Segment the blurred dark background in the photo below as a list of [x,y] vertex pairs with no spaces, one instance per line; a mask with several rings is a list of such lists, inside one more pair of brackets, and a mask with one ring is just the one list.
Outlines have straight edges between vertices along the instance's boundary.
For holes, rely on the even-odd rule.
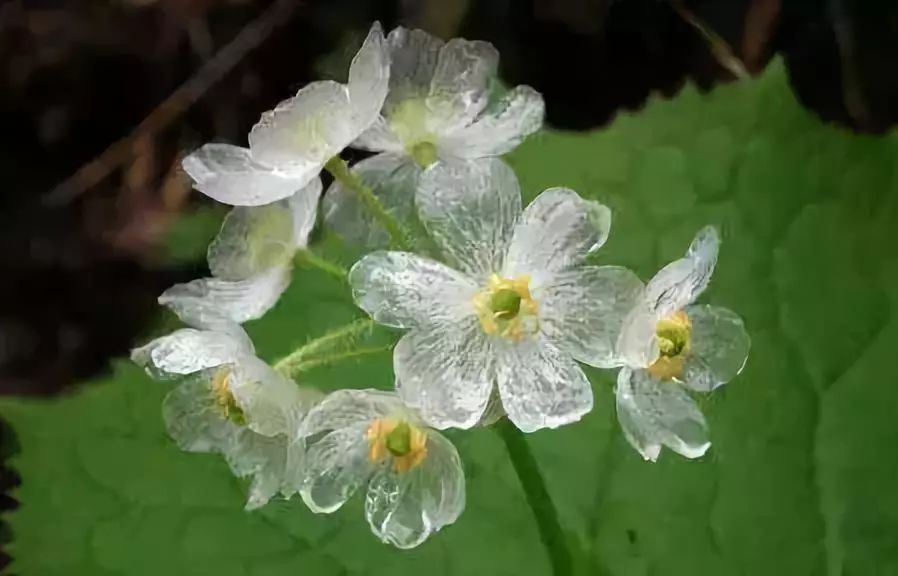
[[[638,109],[652,92],[671,97],[688,81],[704,89],[761,72],[773,56],[784,58],[797,98],[823,120],[872,134],[890,129],[898,115],[898,4],[870,0],[276,0],[6,0],[0,4],[0,374],[0,394],[54,395],[107,368],[110,358],[126,353],[157,312],[155,298],[167,285],[202,274],[203,261],[173,267],[164,257],[164,240],[177,217],[202,203],[178,169],[181,154],[210,139],[244,144],[246,134],[259,115],[309,81],[344,68],[372,20],[423,28],[439,35],[487,39],[496,44],[502,55],[502,77],[512,84],[528,83],[545,95],[550,126],[582,131],[602,126],[620,109]],[[0,424],[0,455],[14,452],[14,443]],[[16,480],[6,471],[0,478],[3,492]],[[0,509],[13,503],[4,496]]]

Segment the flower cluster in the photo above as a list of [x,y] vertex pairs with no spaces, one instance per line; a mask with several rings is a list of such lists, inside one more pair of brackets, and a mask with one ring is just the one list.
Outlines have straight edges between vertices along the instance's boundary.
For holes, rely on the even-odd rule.
[[[221,453],[237,476],[252,478],[247,509],[298,493],[312,512],[333,513],[360,488],[365,488],[365,516],[377,538],[401,548],[412,548],[459,517],[465,504],[465,481],[458,452],[438,430],[490,425],[504,417],[524,433],[574,423],[593,408],[593,389],[580,364],[619,371],[616,388],[617,416],[628,440],[645,459],[656,460],[663,445],[691,459],[703,455],[710,445],[706,423],[691,394],[712,391],[738,374],[746,362],[750,342],[740,318],[726,309],[693,303],[709,284],[717,260],[719,236],[712,226],[699,231],[684,257],[665,266],[646,285],[626,267],[594,265],[593,256],[609,238],[611,210],[564,187],[545,190],[524,208],[515,172],[499,158],[541,127],[544,111],[541,95],[525,85],[503,91],[495,82],[498,54],[490,44],[459,39],[444,42],[418,30],[394,29],[386,38],[375,23],[350,67],[348,83],[314,82],[263,116],[249,134],[249,148],[209,143],[183,160],[197,190],[233,207],[207,254],[212,277],[172,287],[159,298],[189,326],[134,350],[132,358],[157,376],[186,377],[163,401],[166,429],[182,450]],[[305,251],[318,216],[322,169],[335,178],[320,202],[324,225],[367,251],[345,276],[356,304],[376,323],[403,331],[393,349],[395,391],[381,391],[393,382],[366,382],[326,395],[295,383],[299,365],[286,361],[270,366],[257,357],[242,324],[270,311],[289,283],[296,251]],[[375,154],[350,167],[337,156],[349,145]],[[305,351],[323,349],[335,338],[326,336]]]

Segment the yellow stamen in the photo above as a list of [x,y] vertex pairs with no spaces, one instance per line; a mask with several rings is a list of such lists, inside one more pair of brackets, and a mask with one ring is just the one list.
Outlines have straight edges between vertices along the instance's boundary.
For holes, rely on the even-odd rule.
[[212,391],[215,398],[216,405],[224,418],[229,419],[239,424],[245,424],[245,415],[243,411],[239,406],[230,388],[231,371],[230,367],[222,367],[216,373],[213,379],[212,386]]
[[398,473],[405,473],[411,470],[423,462],[427,455],[427,437],[425,432],[406,421],[392,418],[377,418],[369,427],[366,433],[366,438],[369,443],[369,461],[376,463],[391,457],[394,470]]
[[473,302],[484,332],[491,335],[496,334],[509,339],[518,341],[538,330],[538,317],[539,307],[529,289],[530,276],[526,275],[511,279],[494,274],[490,278],[487,287],[476,295]]
[[657,322],[656,329],[656,336],[661,354],[657,361],[648,368],[649,373],[654,377],[661,380],[678,379],[683,376],[686,360],[691,350],[691,338],[692,326],[691,321],[685,311],[681,310]]

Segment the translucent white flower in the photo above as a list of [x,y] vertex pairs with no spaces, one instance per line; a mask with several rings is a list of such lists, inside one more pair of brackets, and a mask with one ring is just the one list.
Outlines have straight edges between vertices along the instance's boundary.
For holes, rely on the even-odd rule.
[[394,349],[394,365],[399,393],[406,403],[418,409],[425,421],[438,428],[475,426],[482,418],[495,387],[507,416],[524,432],[574,422],[591,409],[593,400],[591,385],[575,360],[602,367],[620,365],[613,349],[625,314],[633,307],[643,285],[631,271],[619,267],[586,265],[586,257],[604,244],[610,228],[610,210],[596,202],[584,200],[572,190],[557,187],[544,191],[522,213],[520,191],[513,171],[498,158],[434,164],[423,174],[417,199],[420,220],[441,249],[447,264],[405,252],[375,252],[366,256],[351,269],[349,277],[356,303],[381,324],[409,329]]
[[[385,206],[402,219],[411,215],[416,184],[422,168],[438,160],[475,159],[506,154],[543,125],[544,103],[541,95],[529,86],[518,86],[495,98],[491,98],[499,59],[497,50],[489,42],[455,39],[445,42],[422,31],[398,27],[387,36],[391,67],[388,93],[377,121],[354,142],[353,146],[381,154],[358,163],[353,169],[377,194]],[[369,245],[386,245],[387,235],[364,211],[352,192],[335,182],[324,197],[325,220],[347,239],[365,242]]]
[[304,188],[289,198],[262,206],[233,208],[224,221],[218,235],[209,247],[207,257],[212,276],[173,286],[160,295],[159,302],[175,311],[188,324],[204,323],[217,316],[239,323],[260,317],[273,307],[289,284],[292,277],[292,265],[296,250],[305,247],[316,219],[318,201],[322,188],[320,179],[316,177]]
[[320,513],[330,513],[340,508],[360,487],[365,486],[365,514],[373,533],[382,541],[401,548],[412,548],[422,543],[430,534],[455,521],[465,507],[465,481],[460,459],[454,446],[439,433],[426,427],[415,412],[406,408],[394,393],[371,390],[342,390],[332,393],[312,409],[300,427],[300,435],[308,441],[305,470],[300,494],[311,510]]
[[252,478],[246,508],[252,509],[262,506],[279,493],[287,498],[295,493],[302,471],[306,443],[297,436],[299,424],[321,395],[315,391],[298,387],[255,356],[251,342],[239,326],[230,325],[228,330],[183,329],[154,341],[132,352],[132,359],[156,375],[188,375],[187,379],[169,392],[163,402],[163,416],[168,433],[180,448],[186,451],[222,453],[235,476]]
[[616,394],[619,420],[629,442],[648,460],[656,461],[663,445],[689,458],[701,457],[710,446],[705,419],[687,391],[709,392],[724,384],[740,373],[746,362],[750,346],[750,339],[740,318],[728,309],[693,303],[708,285],[717,260],[720,237],[714,227],[706,227],[697,234],[685,257],[668,264],[649,282],[637,304],[628,314],[618,341],[618,349],[625,366],[619,373]]
[[292,98],[280,103],[274,110],[264,113],[249,135],[249,148],[220,144],[207,144],[184,159],[182,166],[193,180],[195,188],[222,203],[240,206],[251,206],[267,204],[290,196],[316,178],[326,162],[350,144],[376,120],[388,89],[389,77],[389,51],[379,23],[374,23],[362,46],[351,63],[347,85],[331,81],[313,82],[304,87]]

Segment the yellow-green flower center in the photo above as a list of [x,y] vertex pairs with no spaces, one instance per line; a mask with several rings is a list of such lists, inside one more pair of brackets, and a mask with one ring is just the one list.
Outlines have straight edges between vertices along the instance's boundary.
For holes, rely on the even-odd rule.
[[366,434],[369,445],[369,459],[376,463],[391,457],[394,470],[399,473],[406,473],[423,462],[427,455],[427,437],[425,432],[406,421],[389,418],[377,418],[369,427]]
[[656,337],[658,342],[660,353],[659,359],[648,368],[649,373],[656,378],[663,380],[676,379],[683,377],[685,362],[691,350],[692,328],[691,321],[685,311],[681,310],[659,321],[656,326]]
[[212,386],[212,390],[215,400],[216,406],[223,417],[239,425],[246,425],[246,417],[244,412],[238,404],[230,388],[231,369],[228,367],[223,367],[218,370],[213,379]]
[[426,101],[422,98],[411,98],[402,102],[393,109],[390,115],[391,128],[403,144],[408,154],[422,167],[426,167],[434,163],[438,158],[438,151],[435,142],[437,137],[428,129],[427,120],[429,112]]
[[518,278],[508,279],[493,275],[490,279],[487,287],[474,297],[474,306],[484,332],[497,335],[514,340],[519,340],[527,335],[535,333],[538,329],[538,304],[532,297],[529,287],[530,277],[525,275]]

